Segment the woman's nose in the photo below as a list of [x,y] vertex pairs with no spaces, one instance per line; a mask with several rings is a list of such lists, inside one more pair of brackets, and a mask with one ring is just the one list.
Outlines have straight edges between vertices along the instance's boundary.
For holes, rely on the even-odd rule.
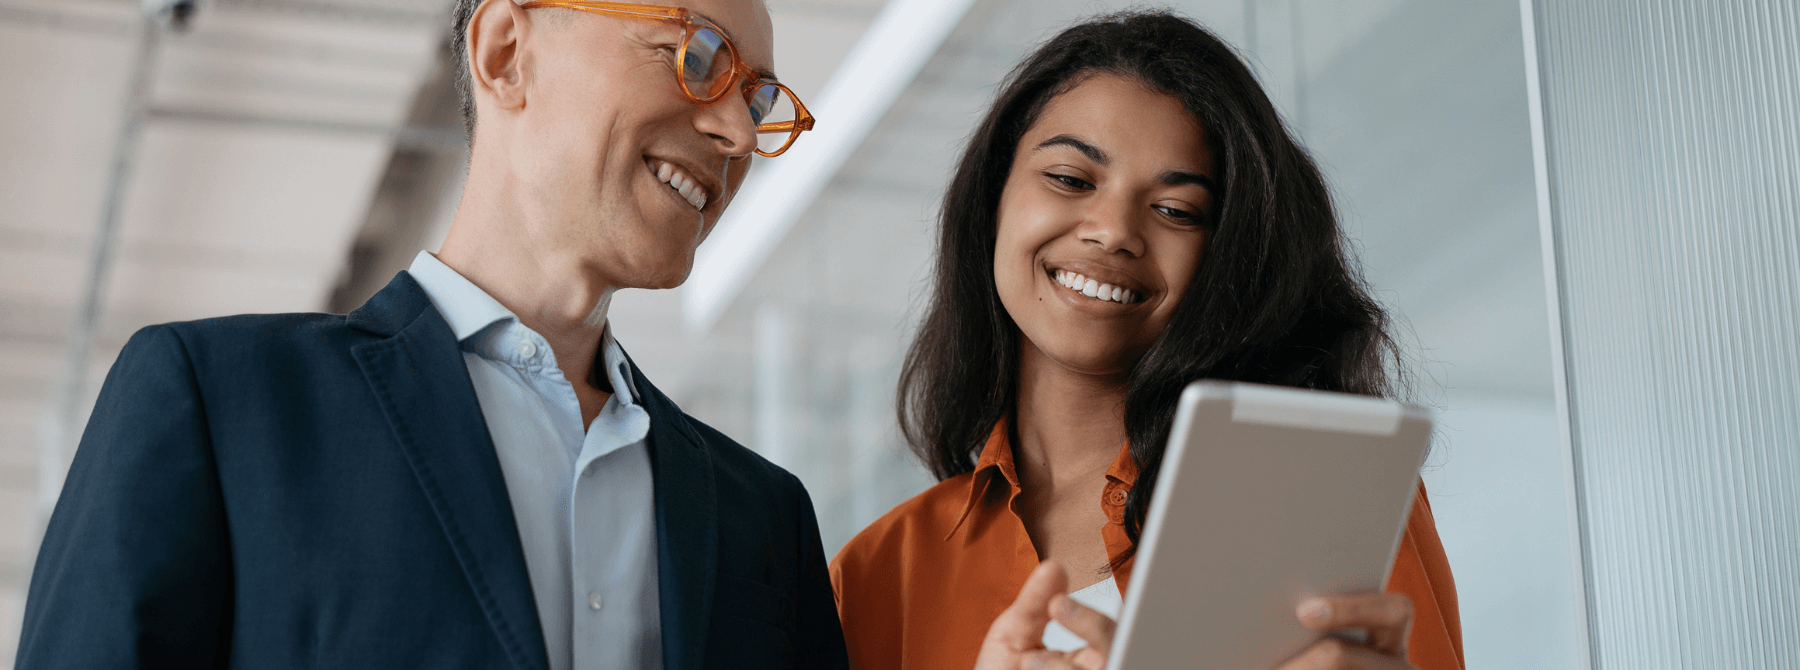
[[1093,206],[1089,208],[1077,230],[1078,238],[1098,245],[1108,253],[1123,252],[1133,256],[1142,256],[1144,252],[1144,241],[1141,233],[1142,213],[1133,200],[1123,197],[1103,197],[1095,199]]

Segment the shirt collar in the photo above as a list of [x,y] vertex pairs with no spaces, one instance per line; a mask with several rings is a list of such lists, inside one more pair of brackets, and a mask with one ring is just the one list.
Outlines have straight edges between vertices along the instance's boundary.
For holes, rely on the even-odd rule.
[[1014,496],[1019,490],[1018,481],[1008,437],[1007,423],[1003,418],[994,425],[971,474],[965,504],[945,539],[953,538],[970,515],[996,475],[1003,477]]
[[1119,453],[1107,471],[1105,476],[1110,480],[1116,482],[1127,488],[1133,486],[1139,472],[1136,462],[1127,443],[1121,448]]
[[626,405],[636,404],[634,383],[630,370],[629,360],[611,335],[610,319],[603,332],[601,347],[601,355],[607,377],[613,390],[613,396]]
[[[1009,497],[1018,494],[1021,490],[1009,438],[1008,424],[1003,418],[994,426],[982,451],[971,477],[964,507],[945,539],[953,537],[970,515],[989,485],[994,485],[996,475],[1004,480],[1011,489]],[[1133,485],[1138,474],[1138,469],[1128,444],[1123,445],[1106,473],[1106,477],[1117,484],[1108,486],[1101,502],[1113,524],[1122,523],[1123,499],[1116,499],[1111,493],[1116,490],[1127,490]]]
[[497,321],[517,318],[511,311],[480,288],[427,251],[420,251],[407,271],[424,291],[451,328],[459,344]]
[[[496,323],[509,320],[517,323],[516,315],[482,289],[427,251],[420,251],[407,271],[421,287],[449,325],[460,344]],[[601,358],[608,381],[621,402],[630,405],[636,402],[629,361],[611,334],[609,322],[603,331],[601,345]]]

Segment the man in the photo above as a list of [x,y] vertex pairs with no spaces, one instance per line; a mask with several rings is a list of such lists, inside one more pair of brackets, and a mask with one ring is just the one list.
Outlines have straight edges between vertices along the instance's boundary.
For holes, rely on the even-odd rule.
[[691,0],[692,15],[654,5],[460,0],[455,37],[472,137],[471,168],[452,229],[438,256],[424,254],[364,306],[348,315],[243,316],[149,327],[134,336],[108,376],[44,541],[29,594],[17,667],[34,668],[840,668],[846,663],[814,513],[798,480],[679,411],[626,358],[606,328],[608,298],[618,288],[671,288],[686,279],[695,251],[742,181],[773,92],[771,22],[758,0]]

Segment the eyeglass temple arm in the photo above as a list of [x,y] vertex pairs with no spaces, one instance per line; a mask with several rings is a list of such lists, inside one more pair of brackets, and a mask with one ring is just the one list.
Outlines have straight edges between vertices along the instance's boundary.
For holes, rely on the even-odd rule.
[[807,131],[812,129],[814,125],[814,119],[810,116],[798,120],[769,123],[758,125],[756,129],[758,133],[791,132],[796,130]]
[[690,10],[679,7],[660,7],[656,6],[605,2],[584,2],[577,0],[533,0],[520,5],[524,8],[564,8],[594,13],[627,15],[647,18],[668,19],[687,19]]

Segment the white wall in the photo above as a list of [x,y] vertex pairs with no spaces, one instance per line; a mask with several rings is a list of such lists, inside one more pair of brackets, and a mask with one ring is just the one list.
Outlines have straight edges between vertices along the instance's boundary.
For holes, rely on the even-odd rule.
[[1457,394],[1441,414],[1433,461],[1424,474],[1440,535],[1451,561],[1458,590],[1468,668],[1477,670],[1505,668],[1523,670],[1579,667],[1585,652],[1580,646],[1576,560],[1564,457],[1553,403],[1534,399],[1476,394]]

